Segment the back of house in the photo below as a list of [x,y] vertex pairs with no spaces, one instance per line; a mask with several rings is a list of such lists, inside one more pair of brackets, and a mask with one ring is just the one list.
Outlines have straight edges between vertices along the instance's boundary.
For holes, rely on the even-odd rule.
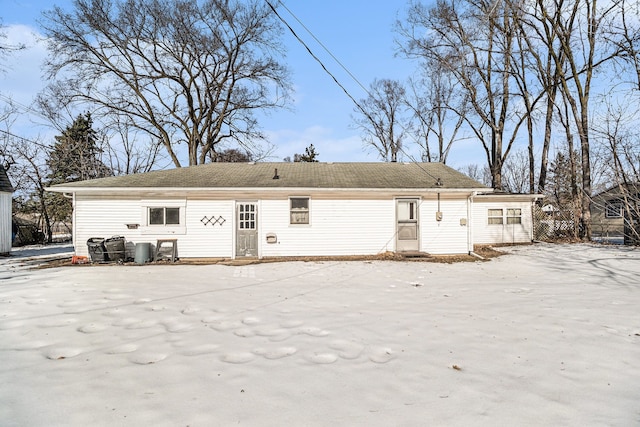
[[126,242],[127,259],[132,257],[138,244],[148,244],[155,248],[167,240],[181,258],[220,258],[373,255],[389,252],[442,254],[463,254],[473,250],[476,223],[472,222],[474,197],[492,190],[442,163],[302,163],[215,163],[163,171],[63,184],[52,187],[50,191],[68,193],[73,199],[74,244],[78,255],[88,255],[89,239],[122,236]]

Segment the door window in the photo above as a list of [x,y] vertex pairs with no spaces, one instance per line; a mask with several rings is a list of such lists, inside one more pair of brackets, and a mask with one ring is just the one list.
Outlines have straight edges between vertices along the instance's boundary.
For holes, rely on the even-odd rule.
[[256,210],[254,204],[240,204],[238,211],[238,221],[239,229],[244,230],[256,230]]

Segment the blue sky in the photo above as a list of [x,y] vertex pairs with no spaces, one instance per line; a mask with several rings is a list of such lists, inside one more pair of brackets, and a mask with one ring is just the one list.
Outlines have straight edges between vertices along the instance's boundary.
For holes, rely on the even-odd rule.
[[[276,147],[271,160],[276,161],[296,153],[302,153],[309,144],[315,145],[320,161],[379,161],[375,154],[362,145],[359,131],[352,126],[353,103],[325,72],[300,43],[287,31],[283,39],[288,52],[285,61],[292,71],[295,104],[293,111],[279,111],[261,119],[261,124],[269,139]],[[299,2],[289,0],[284,3],[296,16],[364,86],[368,87],[375,78],[390,78],[403,80],[416,71],[416,64],[395,55],[393,24],[398,17],[403,17],[406,6],[405,1],[359,0],[307,0]],[[72,1],[0,0],[0,15],[11,39],[26,41],[30,45],[29,49],[14,56],[7,61],[10,70],[0,76],[0,95],[10,96],[21,104],[29,105],[38,91],[44,84],[41,74],[41,63],[46,53],[42,45],[33,40],[39,31],[37,23],[42,11],[51,7],[52,3],[68,9]],[[366,98],[366,93],[296,21],[282,7],[278,10],[329,69],[356,99]],[[449,164],[455,168],[471,163],[483,164],[484,158],[477,144],[461,140],[452,150]],[[50,134],[51,130],[39,125],[40,118],[23,116],[13,128],[19,135],[31,138]]]

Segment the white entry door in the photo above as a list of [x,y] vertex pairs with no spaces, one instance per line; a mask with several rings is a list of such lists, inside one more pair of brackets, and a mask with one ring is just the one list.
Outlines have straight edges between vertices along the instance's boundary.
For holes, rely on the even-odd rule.
[[247,202],[237,202],[236,207],[236,257],[258,257],[258,228],[257,203]]
[[419,224],[418,211],[419,199],[398,199],[396,209],[397,224],[396,237],[396,252],[419,251],[420,247],[419,240]]

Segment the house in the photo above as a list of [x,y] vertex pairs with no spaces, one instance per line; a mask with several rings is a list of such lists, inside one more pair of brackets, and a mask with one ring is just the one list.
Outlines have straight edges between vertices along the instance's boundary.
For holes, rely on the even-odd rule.
[[[424,252],[434,254],[465,254],[471,252],[477,236],[489,236],[496,242],[497,236],[487,232],[477,233],[474,228],[484,228],[495,221],[496,211],[487,211],[493,202],[506,216],[519,209],[522,228],[530,224],[531,198],[479,198],[478,194],[491,193],[491,189],[441,163],[219,163],[57,185],[48,189],[73,198],[73,232],[76,255],[87,255],[89,238],[123,236],[127,242],[127,257],[132,257],[136,243],[156,245],[160,240],[175,240],[181,258],[217,258],[370,255],[392,252]],[[501,234],[510,242],[522,238],[530,243],[531,235],[519,231],[511,237],[506,231]],[[475,208],[476,199],[482,201],[484,208]],[[512,225],[513,220],[505,216],[504,225]],[[488,212],[493,216],[489,221],[485,216]],[[484,219],[473,220],[474,215]]]
[[7,254],[11,251],[12,241],[12,196],[14,190],[10,182],[5,169],[1,164],[0,166],[0,254]]
[[623,241],[627,244],[639,244],[638,233],[640,230],[640,183],[631,183],[627,184],[617,184],[593,196],[591,207],[592,235],[600,239],[607,240],[618,240]]

